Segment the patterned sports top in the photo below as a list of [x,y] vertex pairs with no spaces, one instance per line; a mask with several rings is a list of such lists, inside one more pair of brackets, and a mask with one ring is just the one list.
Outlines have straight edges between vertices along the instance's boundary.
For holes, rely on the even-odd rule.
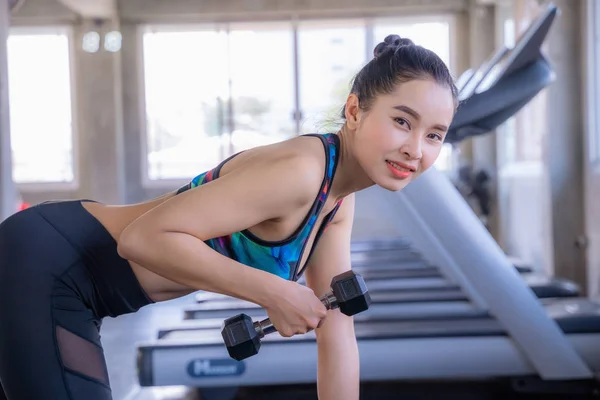
[[[213,238],[204,242],[211,248],[228,257],[251,267],[266,271],[288,280],[297,280],[305,270],[298,271],[300,261],[305,250],[307,240],[315,227],[317,218],[321,211],[327,199],[336,169],[339,156],[339,137],[335,134],[307,134],[301,136],[311,136],[320,138],[325,148],[326,166],[320,192],[302,223],[291,236],[281,241],[265,241],[252,234],[248,229],[225,236]],[[241,153],[237,153],[223,161],[215,168],[198,175],[189,183],[178,190],[177,194],[219,178],[219,172],[225,163]],[[319,239],[335,215],[341,204],[341,200],[324,219],[317,233],[308,257],[308,261]]]

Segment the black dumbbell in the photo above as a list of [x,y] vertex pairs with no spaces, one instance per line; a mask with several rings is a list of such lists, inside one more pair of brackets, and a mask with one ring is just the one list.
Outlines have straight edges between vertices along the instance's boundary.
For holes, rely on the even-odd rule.
[[[247,314],[239,314],[224,321],[221,333],[230,356],[237,360],[242,360],[257,354],[261,345],[260,341],[265,335],[277,331],[268,318],[259,322],[254,322]],[[320,298],[322,302],[328,310],[339,308],[342,313],[349,316],[357,314],[368,309],[372,300],[362,276],[352,271],[348,271],[334,277],[331,284],[331,291]]]

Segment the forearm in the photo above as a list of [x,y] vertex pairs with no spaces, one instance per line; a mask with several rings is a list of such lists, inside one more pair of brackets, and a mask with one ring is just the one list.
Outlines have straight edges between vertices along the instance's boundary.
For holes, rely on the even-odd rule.
[[121,257],[130,260],[155,273],[168,279],[196,290],[203,290],[227,295],[252,302],[264,307],[269,303],[275,282],[279,277],[257,269],[251,268],[218,253],[196,237],[182,233],[172,232],[143,235],[136,233],[135,237],[124,234],[119,242],[118,250]]
[[[317,334],[318,352],[318,400],[359,400],[360,366],[358,348],[353,328],[346,323],[349,321],[331,321],[340,318],[348,318],[338,314],[333,318],[327,317],[324,328],[329,330]],[[335,322],[337,326],[330,326]]]

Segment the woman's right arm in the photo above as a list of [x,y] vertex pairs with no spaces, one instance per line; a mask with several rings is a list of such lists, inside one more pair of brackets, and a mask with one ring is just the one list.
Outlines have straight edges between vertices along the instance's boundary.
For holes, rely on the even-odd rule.
[[247,167],[239,168],[213,181],[175,196],[136,219],[121,234],[118,241],[118,251],[120,256],[168,279],[196,290],[204,290],[224,294],[249,301],[267,307],[272,299],[281,289],[282,279],[270,273],[246,266],[216,252],[202,241],[240,231],[264,221],[281,217],[314,200],[321,184],[323,169],[309,154],[274,160],[250,162]]

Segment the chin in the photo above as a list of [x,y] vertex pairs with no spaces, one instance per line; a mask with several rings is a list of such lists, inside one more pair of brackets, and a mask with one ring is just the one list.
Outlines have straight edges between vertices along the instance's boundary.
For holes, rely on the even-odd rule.
[[389,191],[397,192],[407,187],[414,178],[413,177],[401,180],[388,177],[377,180],[375,183],[380,187]]

